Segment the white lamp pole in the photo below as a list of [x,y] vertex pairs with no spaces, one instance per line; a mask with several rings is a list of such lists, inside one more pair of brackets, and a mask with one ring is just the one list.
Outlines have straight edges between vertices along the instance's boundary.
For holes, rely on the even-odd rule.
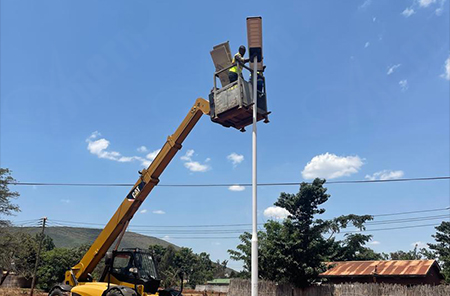
[[253,62],[253,66],[254,66],[252,78],[253,78],[253,94],[254,98],[253,113],[252,145],[252,228],[251,251],[251,296],[258,296],[258,248],[257,225],[257,96],[258,98],[257,89],[257,56],[255,55]]

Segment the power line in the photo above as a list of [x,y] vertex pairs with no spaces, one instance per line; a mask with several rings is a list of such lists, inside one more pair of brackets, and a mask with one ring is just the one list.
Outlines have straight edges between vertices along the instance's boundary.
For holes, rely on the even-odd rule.
[[450,218],[450,214],[444,214],[446,215],[427,216],[419,217],[415,217],[399,219],[386,220],[376,221],[369,221],[364,224],[366,225],[375,225],[386,224],[405,223],[420,221],[433,220],[439,219]]
[[[396,230],[412,228],[428,227],[433,226],[437,226],[440,224],[422,224],[424,225],[419,225],[407,226],[399,227],[385,228],[366,230],[358,231],[354,231],[340,232],[343,233],[351,233],[368,232],[381,231],[392,230]],[[174,237],[168,236],[170,237],[158,237],[161,239],[190,239],[188,240],[195,239],[236,239],[240,237],[230,236],[223,236],[225,237],[217,236],[218,237],[210,236],[205,236],[199,237],[201,236],[191,237]]]
[[[248,232],[251,230],[249,228],[239,229],[180,229],[169,229],[171,230],[163,229],[135,229],[130,226],[130,230],[137,231],[140,233],[144,233],[156,235],[158,234],[165,235],[193,234],[224,234],[239,233]],[[367,223],[364,225],[371,226],[387,224],[407,223],[420,222],[441,219],[446,218],[450,218],[450,215],[446,215],[430,216],[391,220],[377,221],[371,224]],[[57,223],[51,225],[62,226],[68,226],[66,225]],[[357,231],[359,230],[350,230],[343,233]]]
[[351,233],[368,232],[381,231],[390,230],[394,230],[405,229],[422,227],[433,226],[437,226],[441,224],[424,224],[422,225],[403,226],[388,228],[370,229],[364,230],[358,231],[360,230],[352,231],[343,231],[339,233]]
[[[239,224],[215,224],[193,225],[131,225],[130,228],[200,228],[223,227],[239,227],[250,226],[252,223],[243,223]],[[371,216],[377,217],[397,215],[402,215],[418,213],[432,212],[439,211],[450,210],[450,207],[446,207],[444,208],[431,209],[416,211],[401,212],[393,213],[377,214]],[[84,222],[72,221],[52,219],[50,220],[57,223],[62,224],[82,225],[105,226],[107,223],[98,223]],[[405,219],[426,218],[424,217],[416,217],[414,218],[403,218]],[[384,221],[370,221],[366,223],[382,222]],[[259,223],[259,225],[263,225],[265,223]],[[392,220],[384,220],[387,221],[394,221]],[[37,221],[38,219],[33,220]]]
[[[131,225],[129,229],[140,233],[144,233],[156,235],[178,235],[189,234],[193,235],[197,234],[201,235],[214,234],[240,234],[246,231],[250,231],[248,227],[252,224],[221,224],[219,225],[190,225],[199,228],[224,226],[231,227],[238,225],[240,227],[245,226],[248,228],[210,229],[187,229],[182,227],[186,225],[177,226],[167,229],[167,226],[151,226],[139,225],[147,228],[141,229],[137,229]],[[444,215],[426,216],[397,219],[374,221],[370,221],[364,224],[367,226],[371,226],[388,224],[407,223],[420,222],[441,219],[450,218],[449,213]],[[72,221],[68,224],[69,221],[59,220],[50,220],[48,225],[59,227],[76,227],[86,223]],[[341,231],[341,233],[348,233],[361,232],[358,230],[351,230],[347,231]],[[32,226],[36,226],[36,222],[31,222],[33,225],[27,225],[28,227]],[[97,223],[88,223],[98,225]],[[444,208],[446,211],[448,208]],[[258,224],[262,226],[262,223]],[[410,227],[409,225],[404,227]],[[157,228],[155,229],[149,229],[151,228]],[[366,231],[372,231],[371,229]]]
[[381,214],[373,215],[374,217],[389,216],[399,215],[412,214],[417,213],[432,212],[436,211],[449,210],[450,208],[450,207],[445,207],[447,208],[442,208],[427,210],[410,211],[408,212],[399,212],[395,213]]
[[[136,184],[130,183],[57,183],[47,182],[11,182],[10,185],[25,186],[67,186],[90,187],[131,187]],[[450,180],[450,176],[442,176],[438,177],[429,177],[407,178],[398,179],[378,180],[359,180],[337,181],[327,181],[326,184],[354,184],[377,183],[400,182],[422,181],[445,180]],[[164,184],[156,185],[159,187],[226,187],[235,186],[252,187],[251,183],[218,183],[214,184]],[[258,186],[298,186],[303,182],[275,182],[273,183],[259,183]]]

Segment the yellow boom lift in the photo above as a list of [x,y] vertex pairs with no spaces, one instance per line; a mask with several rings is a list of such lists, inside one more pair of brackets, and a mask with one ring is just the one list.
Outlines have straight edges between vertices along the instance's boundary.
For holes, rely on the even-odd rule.
[[[123,235],[130,221],[148,195],[159,182],[159,177],[181,147],[183,142],[194,127],[202,115],[210,115],[212,121],[227,127],[233,127],[241,130],[252,122],[252,88],[249,83],[241,75],[238,80],[233,83],[221,80],[222,88],[218,89],[215,81],[210,97],[210,102],[199,97],[173,135],[168,137],[166,142],[156,157],[147,169],[140,171],[140,177],[110,220],[78,264],[66,272],[64,282],[53,287],[48,296],[147,296],[151,295],[168,296],[176,296],[181,295],[181,291],[164,290],[160,289],[160,280],[152,254],[138,249],[129,249],[117,250]],[[265,119],[268,123],[268,116],[265,87],[258,90],[258,97],[257,120]],[[93,271],[103,257],[105,257],[105,268],[99,281],[94,282],[91,275]],[[230,61],[227,67],[215,67],[214,80],[224,74],[232,65]],[[116,245],[112,253],[108,251],[116,241]],[[247,66],[243,67],[251,71]],[[213,50],[211,54],[214,59]]]

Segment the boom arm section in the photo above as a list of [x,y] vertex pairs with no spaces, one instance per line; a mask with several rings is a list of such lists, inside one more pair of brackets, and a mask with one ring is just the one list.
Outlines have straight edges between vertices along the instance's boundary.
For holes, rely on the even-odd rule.
[[159,182],[159,177],[175,155],[181,148],[183,142],[203,114],[209,115],[210,109],[209,102],[199,97],[193,106],[174,134],[169,137],[159,153],[147,169],[140,172],[141,176],[108,223],[102,231],[79,263],[66,272],[65,279],[65,283],[74,286],[80,281],[86,281],[88,277],[88,273],[91,273],[123,230],[125,229],[127,224],[132,218],[148,195]]

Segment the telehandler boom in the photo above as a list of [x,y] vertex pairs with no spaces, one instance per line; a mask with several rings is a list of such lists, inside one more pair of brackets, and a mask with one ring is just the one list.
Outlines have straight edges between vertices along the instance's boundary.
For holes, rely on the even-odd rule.
[[[101,259],[107,254],[108,250],[125,229],[147,196],[158,183],[161,174],[181,147],[183,142],[194,127],[202,115],[209,115],[210,109],[209,102],[199,97],[173,135],[168,137],[161,150],[148,168],[140,171],[140,177],[110,220],[79,263],[66,272],[64,283],[53,287],[49,294],[51,296],[68,295],[68,291],[74,296],[78,295],[85,296],[130,296],[138,293],[142,296],[156,294],[159,286],[159,279],[151,255],[139,250],[130,250],[118,252],[113,252],[112,256],[106,258],[105,262],[107,266],[102,281],[107,280],[107,282],[92,282],[90,274],[95,268]],[[159,291],[160,296],[169,295],[167,291]],[[123,265],[120,270],[113,265],[118,263]],[[140,269],[147,269],[144,275]]]

